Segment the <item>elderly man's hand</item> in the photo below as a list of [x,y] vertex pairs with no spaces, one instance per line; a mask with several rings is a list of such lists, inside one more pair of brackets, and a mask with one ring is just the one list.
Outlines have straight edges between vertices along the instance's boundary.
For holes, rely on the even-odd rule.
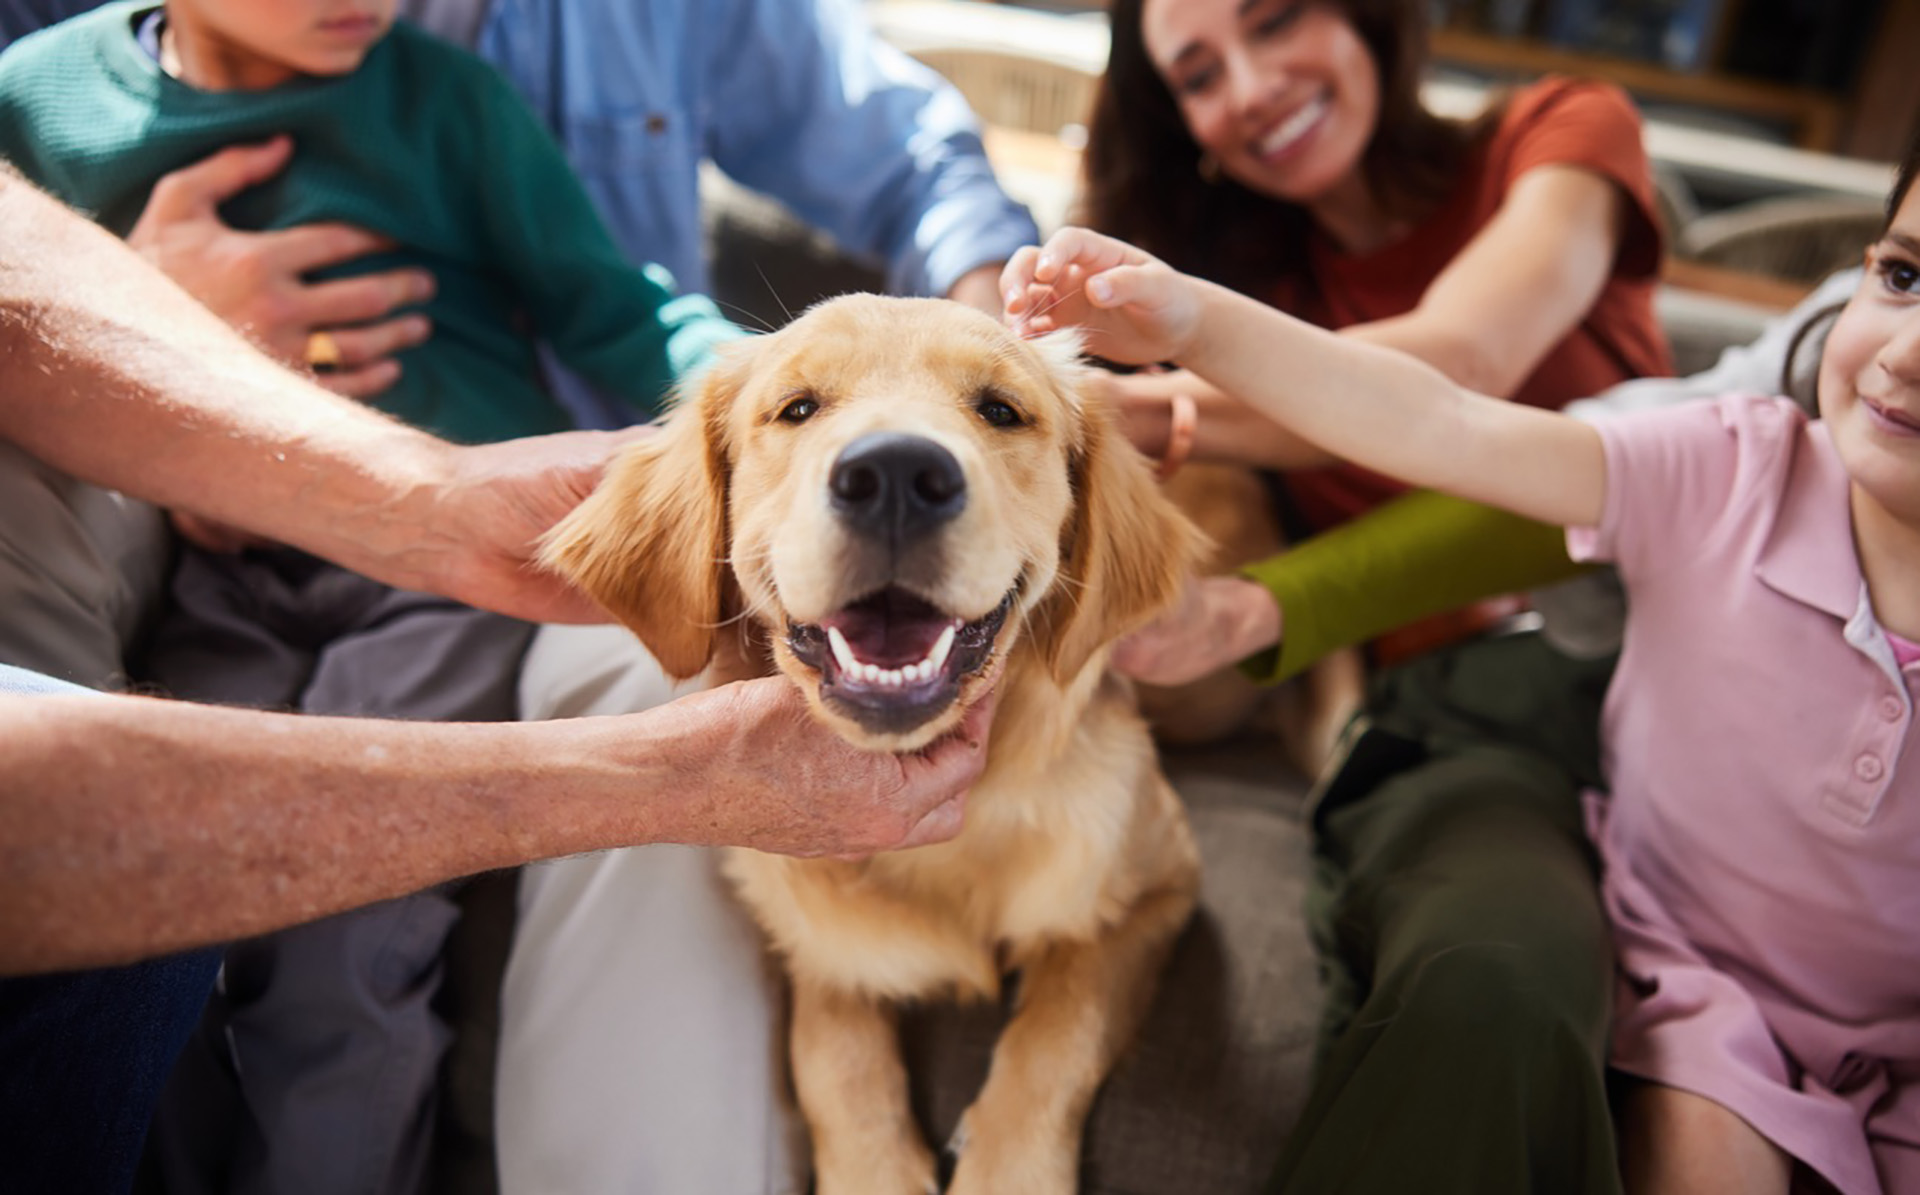
[[421,481],[399,502],[362,511],[331,528],[332,538],[317,549],[339,562],[403,588],[434,591],[480,607],[532,621],[604,624],[608,613],[562,578],[540,567],[535,559],[541,537],[594,490],[611,459],[628,444],[655,431],[647,425],[611,432],[576,431],[473,446],[434,444]]
[[285,363],[301,367],[329,366],[317,379],[330,390],[362,399],[387,390],[400,375],[393,353],[426,340],[432,329],[423,314],[391,315],[397,308],[426,301],[434,292],[434,279],[422,269],[399,269],[322,282],[307,282],[308,273],[393,247],[387,239],[345,224],[326,223],[258,233],[234,230],[221,219],[218,207],[236,194],[281,172],[293,151],[291,139],[281,135],[261,144],[230,147],[160,179],[127,242],[207,307]]
[[946,841],[961,830],[966,792],[984,768],[995,694],[978,701],[956,731],[915,754],[895,755],[855,749],[816,721],[794,684],[783,678],[764,678],[689,695],[667,707],[682,716],[697,737],[690,752],[687,798],[701,806],[689,812],[694,824],[708,827],[692,839],[706,845],[732,845],[797,856],[858,856]]

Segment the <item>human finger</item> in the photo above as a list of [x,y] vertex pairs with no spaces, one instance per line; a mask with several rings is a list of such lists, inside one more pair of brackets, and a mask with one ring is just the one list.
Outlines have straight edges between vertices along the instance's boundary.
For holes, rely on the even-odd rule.
[[1161,283],[1165,272],[1143,265],[1120,264],[1097,270],[1088,269],[1083,287],[1090,303],[1098,308],[1109,309],[1133,304],[1150,309],[1160,307],[1166,300]]
[[345,369],[355,368],[388,358],[397,352],[423,342],[430,336],[432,329],[431,321],[425,316],[415,314],[355,327],[334,327],[326,333],[330,339],[333,358],[329,364]]
[[1025,313],[1032,305],[1033,268],[1040,254],[1039,247],[1029,245],[1018,249],[1010,258],[1001,274],[1000,285],[1005,316],[1012,317]]
[[970,742],[984,747],[988,737],[999,699],[999,688],[995,685],[970,704],[954,734]]
[[424,302],[433,295],[435,287],[433,276],[424,270],[399,269],[306,285],[297,291],[291,302],[295,318],[307,328],[328,330],[338,337],[346,325],[358,325],[383,320],[398,308]]
[[282,134],[260,143],[229,146],[205,158],[162,176],[155,185],[135,229],[152,219],[165,219],[208,211],[245,189],[274,176],[285,167],[293,146],[290,138]]
[[336,222],[318,222],[257,234],[264,246],[263,253],[274,266],[285,271],[301,274],[395,248],[395,242],[380,234],[353,225]]
[[893,849],[908,849],[947,841],[957,836],[964,827],[966,794],[963,792],[942,802],[926,813],[913,828]]
[[398,362],[390,359],[381,359],[356,368],[328,371],[315,375],[315,381],[324,388],[342,396],[362,400],[370,399],[390,389],[399,379],[403,371]]
[[1145,256],[1120,241],[1081,227],[1068,227],[1055,232],[1042,247],[1032,269],[1035,282],[1056,283],[1063,274],[1076,267],[1087,273],[1099,272]]
[[1163,685],[1180,684],[1206,674],[1210,669],[1195,670],[1182,663],[1190,653],[1169,649],[1170,645],[1185,644],[1184,629],[1159,620],[1126,636],[1116,643],[1112,656],[1112,664],[1121,674],[1143,683]]

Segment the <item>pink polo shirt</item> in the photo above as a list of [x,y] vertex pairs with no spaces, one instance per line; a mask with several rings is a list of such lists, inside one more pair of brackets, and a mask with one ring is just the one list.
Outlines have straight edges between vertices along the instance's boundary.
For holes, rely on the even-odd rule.
[[1600,527],[1568,532],[1574,558],[1615,561],[1629,589],[1629,629],[1603,718],[1610,796],[1590,805],[1623,982],[1617,1004],[1613,1062],[1625,1071],[1706,1096],[1728,1107],[1847,1194],[1920,1189],[1920,760],[1911,730],[1919,665],[1901,667],[1872,613],[1851,535],[1847,478],[1824,428],[1783,400],[1735,397],[1601,422],[1608,490]]

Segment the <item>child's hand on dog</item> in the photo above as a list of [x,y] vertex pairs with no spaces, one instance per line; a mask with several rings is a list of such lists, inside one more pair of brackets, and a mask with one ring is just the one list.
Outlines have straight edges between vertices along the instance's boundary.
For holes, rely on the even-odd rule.
[[1198,334],[1201,298],[1195,281],[1145,253],[1115,239],[1080,228],[1066,228],[1049,238],[1044,246],[1022,248],[1011,258],[1000,279],[1007,324],[1018,334],[1031,337],[1070,326],[1088,331],[1086,350],[1108,360],[1135,365],[1180,360]]

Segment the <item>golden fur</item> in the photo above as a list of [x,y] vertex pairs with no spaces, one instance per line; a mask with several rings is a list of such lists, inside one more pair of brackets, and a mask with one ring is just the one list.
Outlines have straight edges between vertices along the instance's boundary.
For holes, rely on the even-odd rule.
[[[997,1048],[989,1080],[961,1124],[955,1193],[1066,1192],[1075,1189],[1081,1125],[1094,1093],[1145,1010],[1159,967],[1194,901],[1198,862],[1181,806],[1164,778],[1127,686],[1105,668],[1108,644],[1170,603],[1202,546],[1198,535],[1158,492],[1146,467],[1098,407],[1083,406],[1073,340],[1019,341],[988,318],[946,301],[850,296],[819,306],[785,330],[737,345],[656,435],[628,450],[593,497],[552,534],[546,557],[628,624],[672,675],[727,678],[776,668],[804,690],[821,720],[854,743],[910,751],[947,732],[991,685],[1001,692],[986,771],[969,795],[964,831],[951,842],[854,861],[804,860],[736,850],[727,871],[788,965],[794,991],[790,1055],[823,1195],[937,1191],[934,1159],[909,1114],[890,1006],[903,1000],[996,994],[1005,973],[1022,971],[1019,1008]],[[886,548],[848,521],[836,469],[873,437],[905,437],[947,452],[965,479],[965,509]],[[912,618],[946,619],[972,647],[924,656],[947,671],[875,688],[822,645],[820,625],[861,629],[848,614],[881,590],[910,593]],[[1006,615],[987,647],[977,643],[1003,607]]]

